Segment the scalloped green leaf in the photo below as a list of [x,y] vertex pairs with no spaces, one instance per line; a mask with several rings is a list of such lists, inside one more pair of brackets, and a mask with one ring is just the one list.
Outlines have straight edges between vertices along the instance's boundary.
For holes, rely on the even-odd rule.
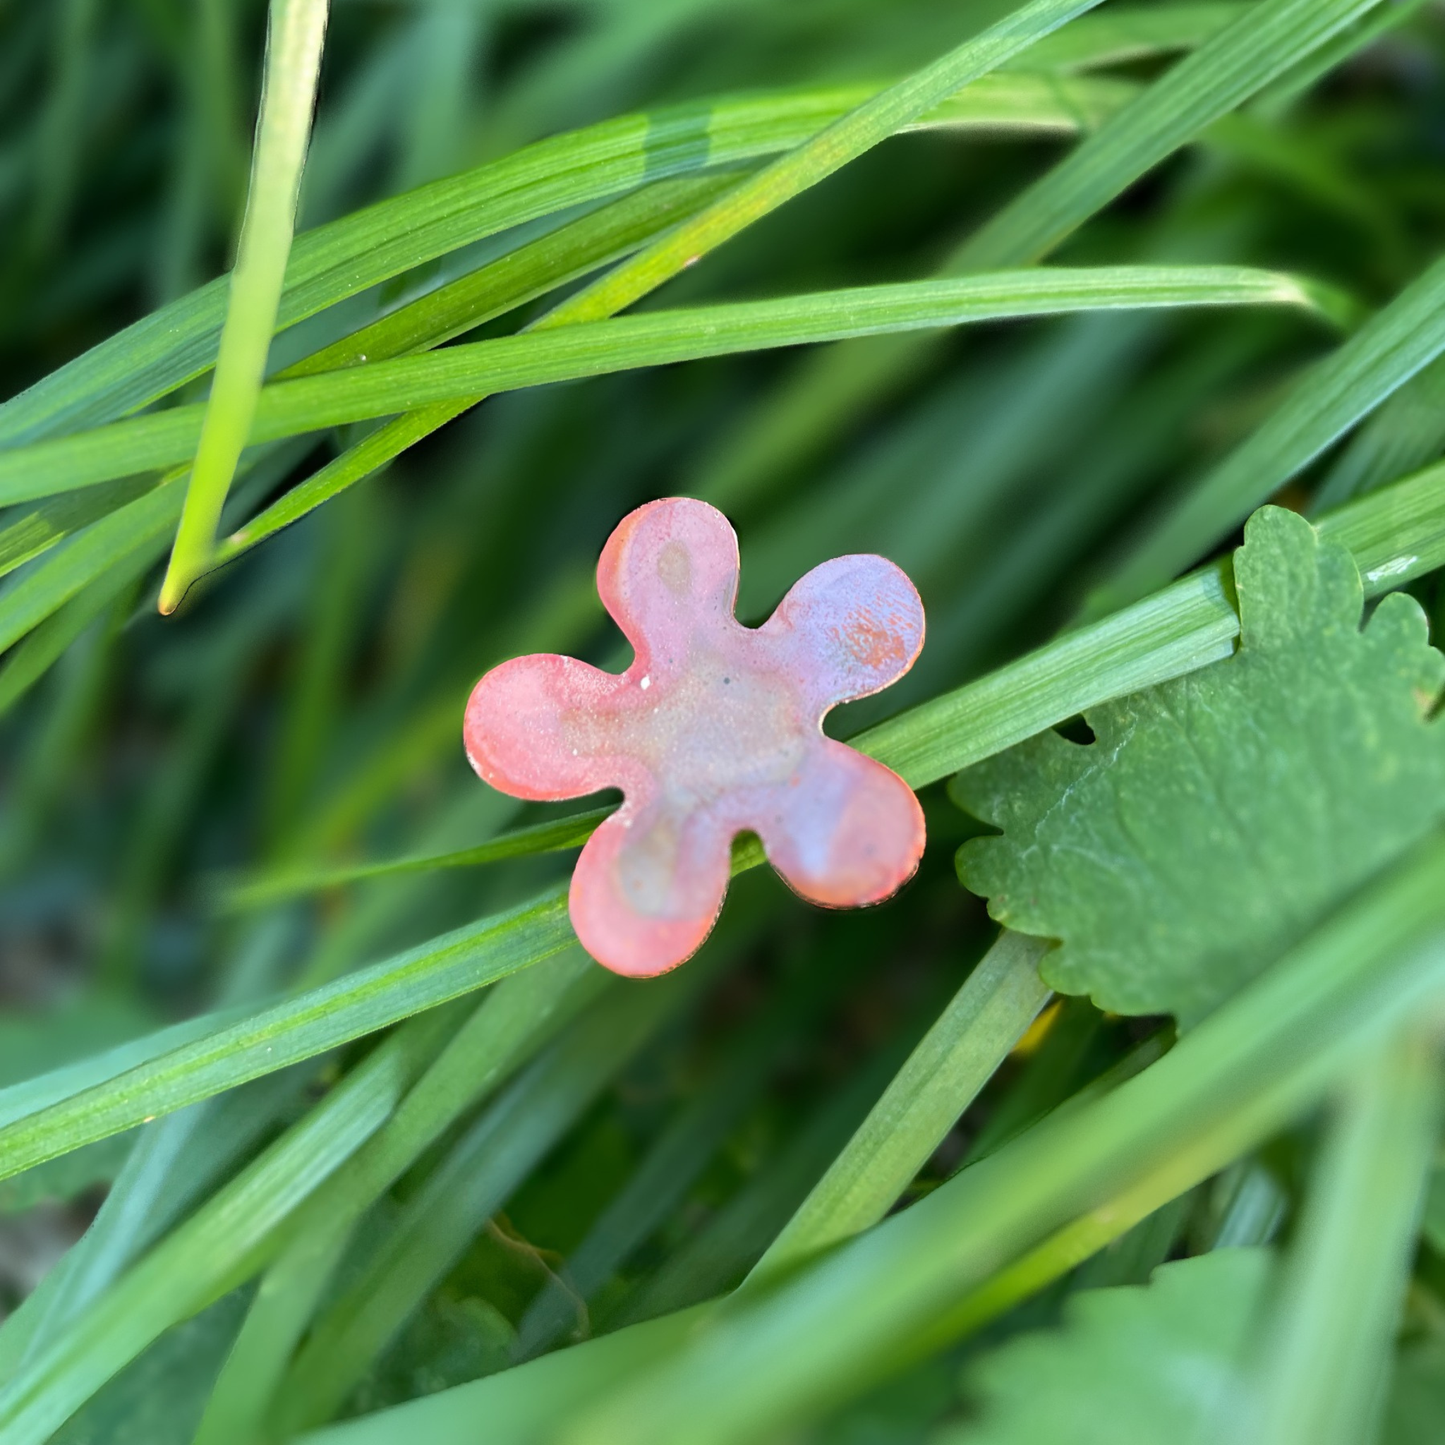
[[991,915],[1017,931],[1062,940],[1043,966],[1046,980],[1062,993],[1089,993],[1102,1008],[1125,1014],[1174,1013],[1185,1026],[1203,1017],[1299,938],[1333,905],[1445,817],[1445,720],[1431,716],[1445,675],[1445,658],[1430,646],[1425,614],[1406,594],[1387,596],[1362,629],[1363,585],[1352,557],[1293,513],[1269,506],[1254,514],[1233,565],[1241,618],[1241,645],[1234,655],[1199,671],[1101,706],[1086,715],[1096,739],[1085,746],[1048,731],[957,776],[950,790],[956,803],[1002,830],[1002,836],[971,840],[959,852],[963,884],[988,898]]
[[1065,1307],[1063,1328],[1025,1334],[983,1357],[965,1373],[965,1387],[981,1405],[979,1422],[942,1436],[938,1445],[1130,1445],[1169,1440],[1235,1440],[1245,1438],[1248,1354],[1271,1277],[1272,1252],[1261,1249],[1228,1249],[1158,1267],[1148,1285],[1081,1291]]

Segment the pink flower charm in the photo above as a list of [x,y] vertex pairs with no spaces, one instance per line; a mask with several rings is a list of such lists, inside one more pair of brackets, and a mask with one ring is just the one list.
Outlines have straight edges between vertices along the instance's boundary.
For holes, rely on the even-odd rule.
[[834,558],[803,576],[760,629],[745,628],[733,616],[740,567],[737,538],[721,512],[698,500],[665,498],[636,509],[612,533],[598,563],[598,594],[636,652],[632,665],[618,676],[565,656],[533,655],[506,662],[483,676],[468,701],[464,732],[469,760],[482,779],[503,792],[529,800],[559,800],[620,787],[625,802],[589,839],[574,870],[569,899],[571,921],[583,946],[599,962],[622,975],[651,976],[670,970],[698,949],[716,921],[729,880],[731,840],[742,830],[756,831],[772,864],[794,891],[820,905],[845,908],[878,902],[894,893],[915,871],[926,839],[922,811],[911,789],[887,767],[824,735],[821,720],[836,704],[880,691],[908,671],[922,647],[925,617],[916,589],[898,566],[872,554]]

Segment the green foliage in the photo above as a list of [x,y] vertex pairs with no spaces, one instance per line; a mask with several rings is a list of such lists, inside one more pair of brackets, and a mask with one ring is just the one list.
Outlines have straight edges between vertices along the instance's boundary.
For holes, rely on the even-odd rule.
[[[503,0],[149,0],[0,6],[0,715],[0,1312],[0,1440],[255,1445],[494,1440],[517,1445],[978,1439],[1013,1412],[1056,1408],[1116,1439],[1161,1393],[1141,1363],[1174,1348],[1160,1307],[1238,1259],[1219,1245],[1282,1242],[1279,1290],[1251,1355],[1274,1444],[1356,1428],[1396,1355],[1385,1445],[1433,1438],[1444,1304],[1436,1138],[1445,907],[1438,657],[1445,519],[1441,416],[1441,10],[1420,0]],[[914,576],[928,611],[928,646],[906,680],[827,724],[919,788],[932,843],[909,889],[881,909],[831,914],[801,905],[739,840],[729,900],[707,949],[667,981],[623,985],[575,949],[565,910],[569,856],[616,800],[525,807],[478,784],[458,746],[464,698],[489,665],[534,650],[623,662],[592,585],[598,547],[629,508],[676,493],[708,498],[737,524],[752,623],[810,566],[842,552],[883,551]],[[1036,831],[987,840],[938,785],[961,769],[1008,779],[1004,812],[1057,800],[1066,762],[1075,791]],[[999,932],[951,866],[960,843],[1001,871],[1011,927]],[[1081,715],[1139,723],[1115,760],[1052,733]],[[980,1424],[959,1385],[1041,1351]],[[1076,987],[1115,1007],[1124,967],[1140,1008],[1178,1008],[1189,1029],[1099,1011]],[[1259,512],[1238,563],[1210,554],[1271,498],[1312,519]],[[1198,750],[1164,726],[1166,698],[1194,698]],[[194,581],[174,617],[155,610],[183,511],[189,519],[166,603]],[[1176,1338],[1226,1329],[1212,1293]],[[1137,1357],[1104,1352],[1116,1317],[1141,1333]],[[1117,837],[1120,799],[1149,825]]]
[[1318,540],[1306,521],[1270,507],[1252,517],[1232,570],[1241,618],[1240,647],[1232,658],[1084,714],[1095,739],[1083,746],[1050,731],[956,777],[950,795],[1004,836],[970,841],[959,853],[960,876],[1010,928],[1063,941],[1043,965],[1046,979],[1063,992],[1088,993],[1101,1008],[1132,1014],[1171,1013],[1193,1025],[1308,930],[1331,905],[1433,828],[1445,813],[1445,722],[1433,715],[1445,674],[1445,657],[1429,646],[1426,617],[1412,598],[1395,593],[1361,627],[1362,587],[1354,561],[1344,549]]
[[965,1378],[965,1392],[977,1401],[978,1424],[959,1431],[956,1439],[979,1445],[1018,1445],[1047,1440],[1063,1445],[1091,1445],[1095,1442],[1246,1438],[1249,1375],[1275,1262],[1268,1250],[1226,1249],[1159,1267],[1147,1286],[1084,1291],[1069,1299],[1061,1329],[1022,1336],[970,1365]]

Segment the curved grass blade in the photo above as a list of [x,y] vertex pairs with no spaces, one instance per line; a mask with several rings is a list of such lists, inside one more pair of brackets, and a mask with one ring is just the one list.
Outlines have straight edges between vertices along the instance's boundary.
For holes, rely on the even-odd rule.
[[[844,338],[1087,310],[1236,305],[1282,305],[1330,316],[1347,304],[1327,288],[1288,275],[1234,267],[1102,267],[1041,269],[812,294],[773,301],[722,305],[564,325],[267,386],[260,394],[250,440],[259,443],[481,395],[649,366]],[[25,500],[186,461],[194,454],[204,411],[187,405],[0,454],[0,501]]]
[[130,479],[86,490],[77,496],[62,496],[9,515],[0,534],[0,576],[4,576],[89,525],[137,498],[152,485],[145,479]]
[[152,553],[141,548],[125,556],[41,622],[0,666],[0,718],[9,711],[102,613],[137,584],[155,560]]
[[[276,1390],[290,1363],[292,1348],[306,1328],[356,1223],[369,1207],[465,1113],[493,1092],[609,982],[576,948],[502,982],[486,997],[409,1092],[390,1119],[289,1219],[273,1246],[278,1251],[263,1280],[234,1349],[213,1394],[197,1440],[250,1442],[262,1428]],[[226,1261],[213,1261],[213,1267],[229,1272]]]
[[1100,0],[1033,0],[928,66],[862,104],[808,142],[770,164],[728,194],[600,279],[568,306],[594,314],[621,310],[788,200],[821,181],[964,86],[998,66],[1065,22],[1094,7]]
[[682,176],[649,184],[422,296],[278,373],[274,380],[282,381],[427,350],[626,254],[737,183],[741,172],[729,170]]
[[[1060,89],[1046,76],[987,74],[903,130],[922,129],[935,124],[954,129],[976,126],[1069,131],[1093,123],[1122,104],[1135,92],[1132,84],[1095,82],[1085,91],[1070,82]],[[485,398],[479,395],[427,406],[389,422],[289,492],[238,531],[217,551],[217,566],[234,558],[372,473]],[[399,333],[410,342],[426,324],[434,328],[426,345],[455,333],[454,323],[426,315],[429,297],[416,302],[415,322],[393,332],[387,319],[377,324],[368,349],[340,342],[332,357],[364,356],[377,359],[376,344],[393,345]],[[537,323],[537,330],[608,315],[606,296],[586,294],[563,303]],[[489,289],[480,276],[456,283],[459,298]],[[540,260],[547,252],[543,241],[534,254]]]
[[[1125,695],[1231,654],[1239,625],[1220,567],[1212,566],[1189,576],[1122,611],[1064,635],[1035,652],[954,691],[916,707],[849,740],[852,745],[888,763],[916,788],[937,780],[1112,697]],[[1377,596],[1445,564],[1445,466],[1439,466],[1383,489],[1317,522],[1322,534],[1350,548],[1360,568],[1367,596]],[[1067,692],[1078,706],[1059,712]]]
[[183,495],[178,478],[157,486],[112,512],[68,540],[0,596],[0,650],[7,649],[108,570],[124,570],[133,564],[142,571],[163,549],[165,537],[179,516]]
[[491,1217],[656,1029],[699,989],[699,974],[672,973],[662,988],[632,989],[613,987],[522,1073],[458,1140],[368,1258],[360,1274],[318,1319],[281,1387],[276,1404],[275,1433],[285,1439],[332,1416],[401,1325],[436,1286]]
[[215,367],[215,374],[170,563],[160,592],[160,612],[171,612],[209,559],[224,503],[246,442],[262,380],[292,241],[301,177],[314,105],[329,0],[272,0],[266,59],[253,170]]
[[1089,138],[1041,180],[990,219],[949,261],[952,270],[988,270],[1041,259],[1087,219],[1115,199],[1133,178],[1143,175],[1220,117],[1236,109],[1300,59],[1324,45],[1377,5],[1381,0],[1264,0],[1179,62],[1096,135]]
[[1202,3],[1173,4],[1162,7],[1110,5],[1102,11],[1083,16],[1032,46],[1022,57],[1008,64],[1068,72],[1131,63],[1198,48],[1249,11],[1249,4],[1223,0],[1206,0]]
[[416,1400],[402,1406],[334,1424],[300,1437],[307,1445],[396,1445],[397,1440],[424,1439],[431,1445],[474,1445],[477,1419],[486,1419],[488,1445],[540,1445],[574,1412],[613,1389],[617,1383],[672,1353],[716,1307],[706,1304],[618,1330],[483,1379]]

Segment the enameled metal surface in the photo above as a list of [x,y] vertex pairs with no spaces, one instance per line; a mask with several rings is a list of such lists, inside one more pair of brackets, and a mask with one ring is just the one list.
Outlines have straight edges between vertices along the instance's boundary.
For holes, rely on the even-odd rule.
[[532,655],[503,663],[480,680],[466,708],[465,739],[469,760],[484,780],[510,795],[532,800],[569,799],[614,786],[623,790],[624,804],[588,841],[577,864],[570,889],[570,918],[583,945],[599,962],[619,973],[645,977],[665,972],[693,954],[713,926],[727,888],[731,840],[742,830],[756,831],[775,870],[802,896],[824,906],[847,907],[875,903],[895,892],[915,871],[925,840],[922,810],[909,787],[885,766],[822,734],[822,718],[836,704],[877,692],[908,672],[924,641],[922,601],[904,572],[880,556],[837,557],[804,575],[761,629],[746,628],[733,617],[740,563],[736,535],[720,511],[693,499],[665,499],[643,506],[621,521],[604,548],[598,570],[599,596],[636,651],[635,661],[619,676],[564,656]]

